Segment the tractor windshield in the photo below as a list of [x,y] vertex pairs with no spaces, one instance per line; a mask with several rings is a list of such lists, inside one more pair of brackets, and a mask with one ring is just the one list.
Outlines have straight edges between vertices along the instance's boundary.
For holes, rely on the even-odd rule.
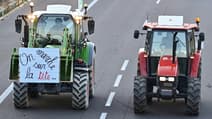
[[171,55],[172,57],[173,45],[173,41],[174,33],[177,32],[176,39],[177,43],[176,54],[177,57],[187,57],[186,40],[186,32],[184,31],[174,31],[158,30],[154,30],[153,32],[152,43],[151,52],[151,56],[156,56]]
[[75,28],[73,20],[71,16],[69,15],[61,15],[49,14],[45,14],[47,15],[42,15],[38,20],[37,25],[37,29],[36,33],[39,38],[39,40],[42,40],[43,37],[43,40],[52,39],[57,40],[57,43],[54,43],[57,45],[62,43],[63,33],[64,29],[67,28],[70,35],[71,33],[72,35],[72,39],[74,36],[74,32],[75,32],[74,28]]

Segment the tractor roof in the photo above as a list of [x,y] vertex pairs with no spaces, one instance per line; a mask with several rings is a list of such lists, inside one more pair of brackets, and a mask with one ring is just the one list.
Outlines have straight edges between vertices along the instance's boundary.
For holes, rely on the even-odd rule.
[[162,29],[167,30],[165,29],[172,30],[186,30],[193,29],[198,30],[199,28],[198,24],[193,24],[183,23],[183,16],[159,16],[158,18],[158,22],[148,22],[144,23],[143,28],[146,29],[150,28],[151,29]]
[[82,15],[82,11],[81,13],[80,11],[76,9],[76,11],[71,11],[71,6],[69,5],[56,4],[54,5],[47,5],[47,7],[45,11],[36,11],[32,14],[38,17],[43,14],[69,14],[75,16],[80,16]]

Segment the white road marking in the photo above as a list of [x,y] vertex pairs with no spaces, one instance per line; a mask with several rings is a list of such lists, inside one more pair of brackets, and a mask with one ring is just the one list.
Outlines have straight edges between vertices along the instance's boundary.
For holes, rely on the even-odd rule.
[[101,113],[101,114],[99,119],[106,119],[107,115],[107,114],[108,113],[105,112]]
[[105,107],[110,107],[112,103],[113,99],[115,95],[115,92],[111,92],[109,96],[105,105]]
[[18,9],[24,6],[27,2],[22,3],[20,6],[19,6],[10,11],[5,15],[4,14],[1,18],[0,16],[0,21],[5,19],[7,17]]
[[120,82],[123,76],[124,75],[119,74],[116,79],[114,85],[114,87],[119,87]]
[[0,104],[4,101],[7,96],[12,92],[13,88],[13,83],[11,83],[9,87],[1,94],[0,99]]
[[121,71],[125,71],[129,62],[129,60],[125,60],[123,64],[122,63]]
[[161,3],[160,2],[160,0],[157,0],[156,3],[157,4]]
[[[4,91],[0,97],[0,104],[4,101],[7,96],[12,92],[13,88],[13,83],[11,83],[9,87]],[[88,10],[95,5],[98,1],[99,0],[93,0],[88,6]],[[3,17],[0,18],[0,20],[9,15],[13,12],[19,8],[18,6],[17,8],[16,8],[13,10],[8,14]],[[19,7],[23,7],[25,3],[24,4]]]
[[95,5],[98,1],[99,0],[93,0],[88,6],[88,10]]

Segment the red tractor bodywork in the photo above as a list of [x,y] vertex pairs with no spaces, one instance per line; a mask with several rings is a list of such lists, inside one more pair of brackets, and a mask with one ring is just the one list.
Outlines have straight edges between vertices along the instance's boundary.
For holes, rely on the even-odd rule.
[[178,62],[177,58],[175,58],[175,62],[173,64],[172,56],[162,56],[159,61],[157,72],[157,75],[160,76],[165,76],[176,77],[178,74]]
[[201,61],[201,52],[196,52],[192,57],[191,55],[191,60],[192,64],[191,62],[191,68],[190,77],[191,77],[193,78],[198,77],[199,66]]
[[143,25],[143,29],[149,29],[147,28],[154,29],[164,29],[169,30],[167,29],[172,30],[172,29],[175,30],[187,30],[194,29],[196,31],[200,30],[199,29],[199,28],[198,24],[191,24],[185,23],[181,26],[170,26],[166,25],[168,26],[164,25],[159,25],[158,23],[154,22],[152,23],[151,21],[150,23],[146,23]]
[[[141,33],[136,29],[134,33],[134,38],[137,39],[141,35],[146,34],[145,47],[139,49],[138,56],[137,76],[134,79],[134,112],[143,112],[146,105],[152,102],[152,98],[162,99],[169,100],[174,100],[177,98],[184,98],[188,109],[190,114],[198,114],[199,110],[200,99],[201,63],[201,44],[204,40],[204,33],[199,33],[199,39],[195,38],[198,36],[196,34],[199,30],[199,18],[196,22],[196,24],[189,24],[178,21],[182,21],[182,17],[170,16],[165,16],[158,21],[162,21],[161,23],[149,22],[143,24],[143,30],[146,30],[146,33]],[[176,21],[177,25],[173,25],[172,18]],[[171,21],[168,25],[164,25],[167,21]]]
[[147,62],[147,55],[145,51],[141,48],[139,51],[139,55],[138,60],[139,63],[138,64],[139,69],[138,72],[141,76],[146,77],[147,75],[147,64],[146,66]]

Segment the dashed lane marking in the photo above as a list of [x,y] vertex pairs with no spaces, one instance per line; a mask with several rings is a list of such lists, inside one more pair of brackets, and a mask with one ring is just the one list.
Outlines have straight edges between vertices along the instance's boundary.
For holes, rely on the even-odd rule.
[[124,75],[119,74],[116,79],[114,85],[114,87],[119,87],[120,82],[123,76]]
[[101,114],[99,119],[106,119],[107,118],[107,114],[108,113],[105,112],[101,113]]
[[125,71],[129,62],[129,60],[125,60],[123,64],[122,63],[121,71]]
[[88,6],[88,10],[95,5],[98,1],[99,0],[93,0]]
[[157,0],[156,3],[157,4],[161,3],[160,2],[160,0]]
[[13,83],[11,83],[9,87],[4,91],[0,97],[0,104],[4,101],[7,96],[12,92],[13,88]]
[[116,93],[115,92],[111,92],[106,102],[105,107],[110,107],[112,103],[114,97]]

